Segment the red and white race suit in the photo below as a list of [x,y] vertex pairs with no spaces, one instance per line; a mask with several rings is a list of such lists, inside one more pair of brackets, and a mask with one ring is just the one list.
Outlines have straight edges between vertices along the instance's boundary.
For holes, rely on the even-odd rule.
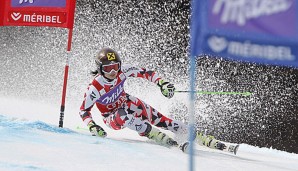
[[97,108],[101,113],[104,119],[104,123],[109,127],[113,129],[118,130],[127,127],[138,132],[141,136],[144,135],[148,123],[176,133],[181,129],[185,129],[186,126],[181,122],[169,118],[163,115],[152,107],[139,99],[128,94],[124,90],[124,83],[128,77],[135,77],[147,79],[147,80],[156,84],[160,78],[155,71],[149,71],[143,68],[135,67],[131,65],[123,65],[117,75],[116,79],[109,81],[101,75],[97,75],[89,86],[84,96],[84,100],[81,106],[80,110],[80,115],[83,121],[87,124],[92,121],[91,108],[96,104]]

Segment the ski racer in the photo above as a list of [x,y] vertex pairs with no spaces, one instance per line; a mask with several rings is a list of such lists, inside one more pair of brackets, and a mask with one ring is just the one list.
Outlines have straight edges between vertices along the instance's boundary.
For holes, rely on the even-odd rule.
[[[98,69],[92,73],[95,76],[93,80],[89,85],[84,97],[79,113],[82,119],[89,129],[93,136],[106,137],[107,135],[106,131],[92,119],[91,108],[95,105],[101,113],[105,124],[112,129],[119,130],[127,127],[128,128],[137,132],[140,136],[144,136],[155,141],[159,144],[166,146],[178,146],[178,142],[161,131],[157,128],[160,128],[171,131],[177,135],[187,135],[187,126],[180,121],[169,118],[159,112],[151,106],[139,99],[125,92],[124,87],[124,83],[128,77],[136,77],[145,79],[155,84],[159,87],[163,95],[168,98],[172,98],[175,91],[174,85],[158,76],[156,72],[142,68],[137,67],[130,65],[123,65],[118,53],[114,50],[109,48],[102,48],[96,57],[95,62]],[[196,130],[196,140],[200,145],[204,145],[211,148],[222,150],[226,148],[225,144],[216,139],[212,136],[204,135],[200,132]]]

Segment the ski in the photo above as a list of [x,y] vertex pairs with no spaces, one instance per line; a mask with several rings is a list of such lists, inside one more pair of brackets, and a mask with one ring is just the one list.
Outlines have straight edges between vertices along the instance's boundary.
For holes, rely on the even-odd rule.
[[[214,150],[219,150],[221,151],[230,153],[236,155],[239,148],[239,144],[222,143],[221,143],[223,145],[222,147],[224,148],[218,148]],[[185,142],[185,143],[174,145],[177,147],[183,152],[186,153],[188,153],[189,142]]]

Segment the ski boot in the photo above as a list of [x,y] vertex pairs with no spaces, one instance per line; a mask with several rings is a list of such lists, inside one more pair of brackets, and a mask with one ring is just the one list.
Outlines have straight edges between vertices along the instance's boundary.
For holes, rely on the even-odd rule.
[[201,145],[214,149],[221,149],[225,148],[223,143],[217,143],[220,142],[213,137],[215,136],[205,135],[201,132],[197,131],[196,133],[196,137],[195,139],[198,144]]
[[147,132],[145,132],[144,136],[148,137],[148,138],[153,140],[159,144],[165,146],[169,147],[174,146],[178,146],[178,143],[174,140],[164,133],[160,131],[156,128],[155,128],[148,124],[149,128]]
[[203,145],[212,149],[215,149],[220,150],[226,152],[232,153],[236,155],[237,151],[239,147],[239,146],[237,143],[236,145],[229,143],[225,143],[218,140],[214,138],[214,136],[207,135],[203,135],[201,132],[197,131],[196,135],[196,139],[195,139],[198,144]]

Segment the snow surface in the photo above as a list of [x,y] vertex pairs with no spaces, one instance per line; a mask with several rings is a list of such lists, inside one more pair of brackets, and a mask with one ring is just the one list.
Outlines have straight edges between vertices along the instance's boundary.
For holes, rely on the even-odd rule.
[[[126,129],[118,131],[114,131],[106,128],[109,136],[105,139],[90,136],[84,125],[80,125],[76,107],[68,109],[75,114],[72,116],[66,116],[64,129],[58,128],[59,110],[55,104],[45,104],[41,102],[4,97],[0,97],[0,170],[3,171],[67,171],[95,170],[102,171],[114,171],[118,170],[125,171],[150,171],[154,170],[171,171],[188,171],[188,155],[175,148],[171,149],[157,145],[143,137],[138,136],[135,132]],[[199,146],[196,146],[195,153],[195,171],[202,171],[211,170],[230,171],[298,171],[298,154],[284,152],[272,149],[255,147],[245,144],[241,144],[237,156],[225,153]],[[78,126],[83,129],[77,129]]]

